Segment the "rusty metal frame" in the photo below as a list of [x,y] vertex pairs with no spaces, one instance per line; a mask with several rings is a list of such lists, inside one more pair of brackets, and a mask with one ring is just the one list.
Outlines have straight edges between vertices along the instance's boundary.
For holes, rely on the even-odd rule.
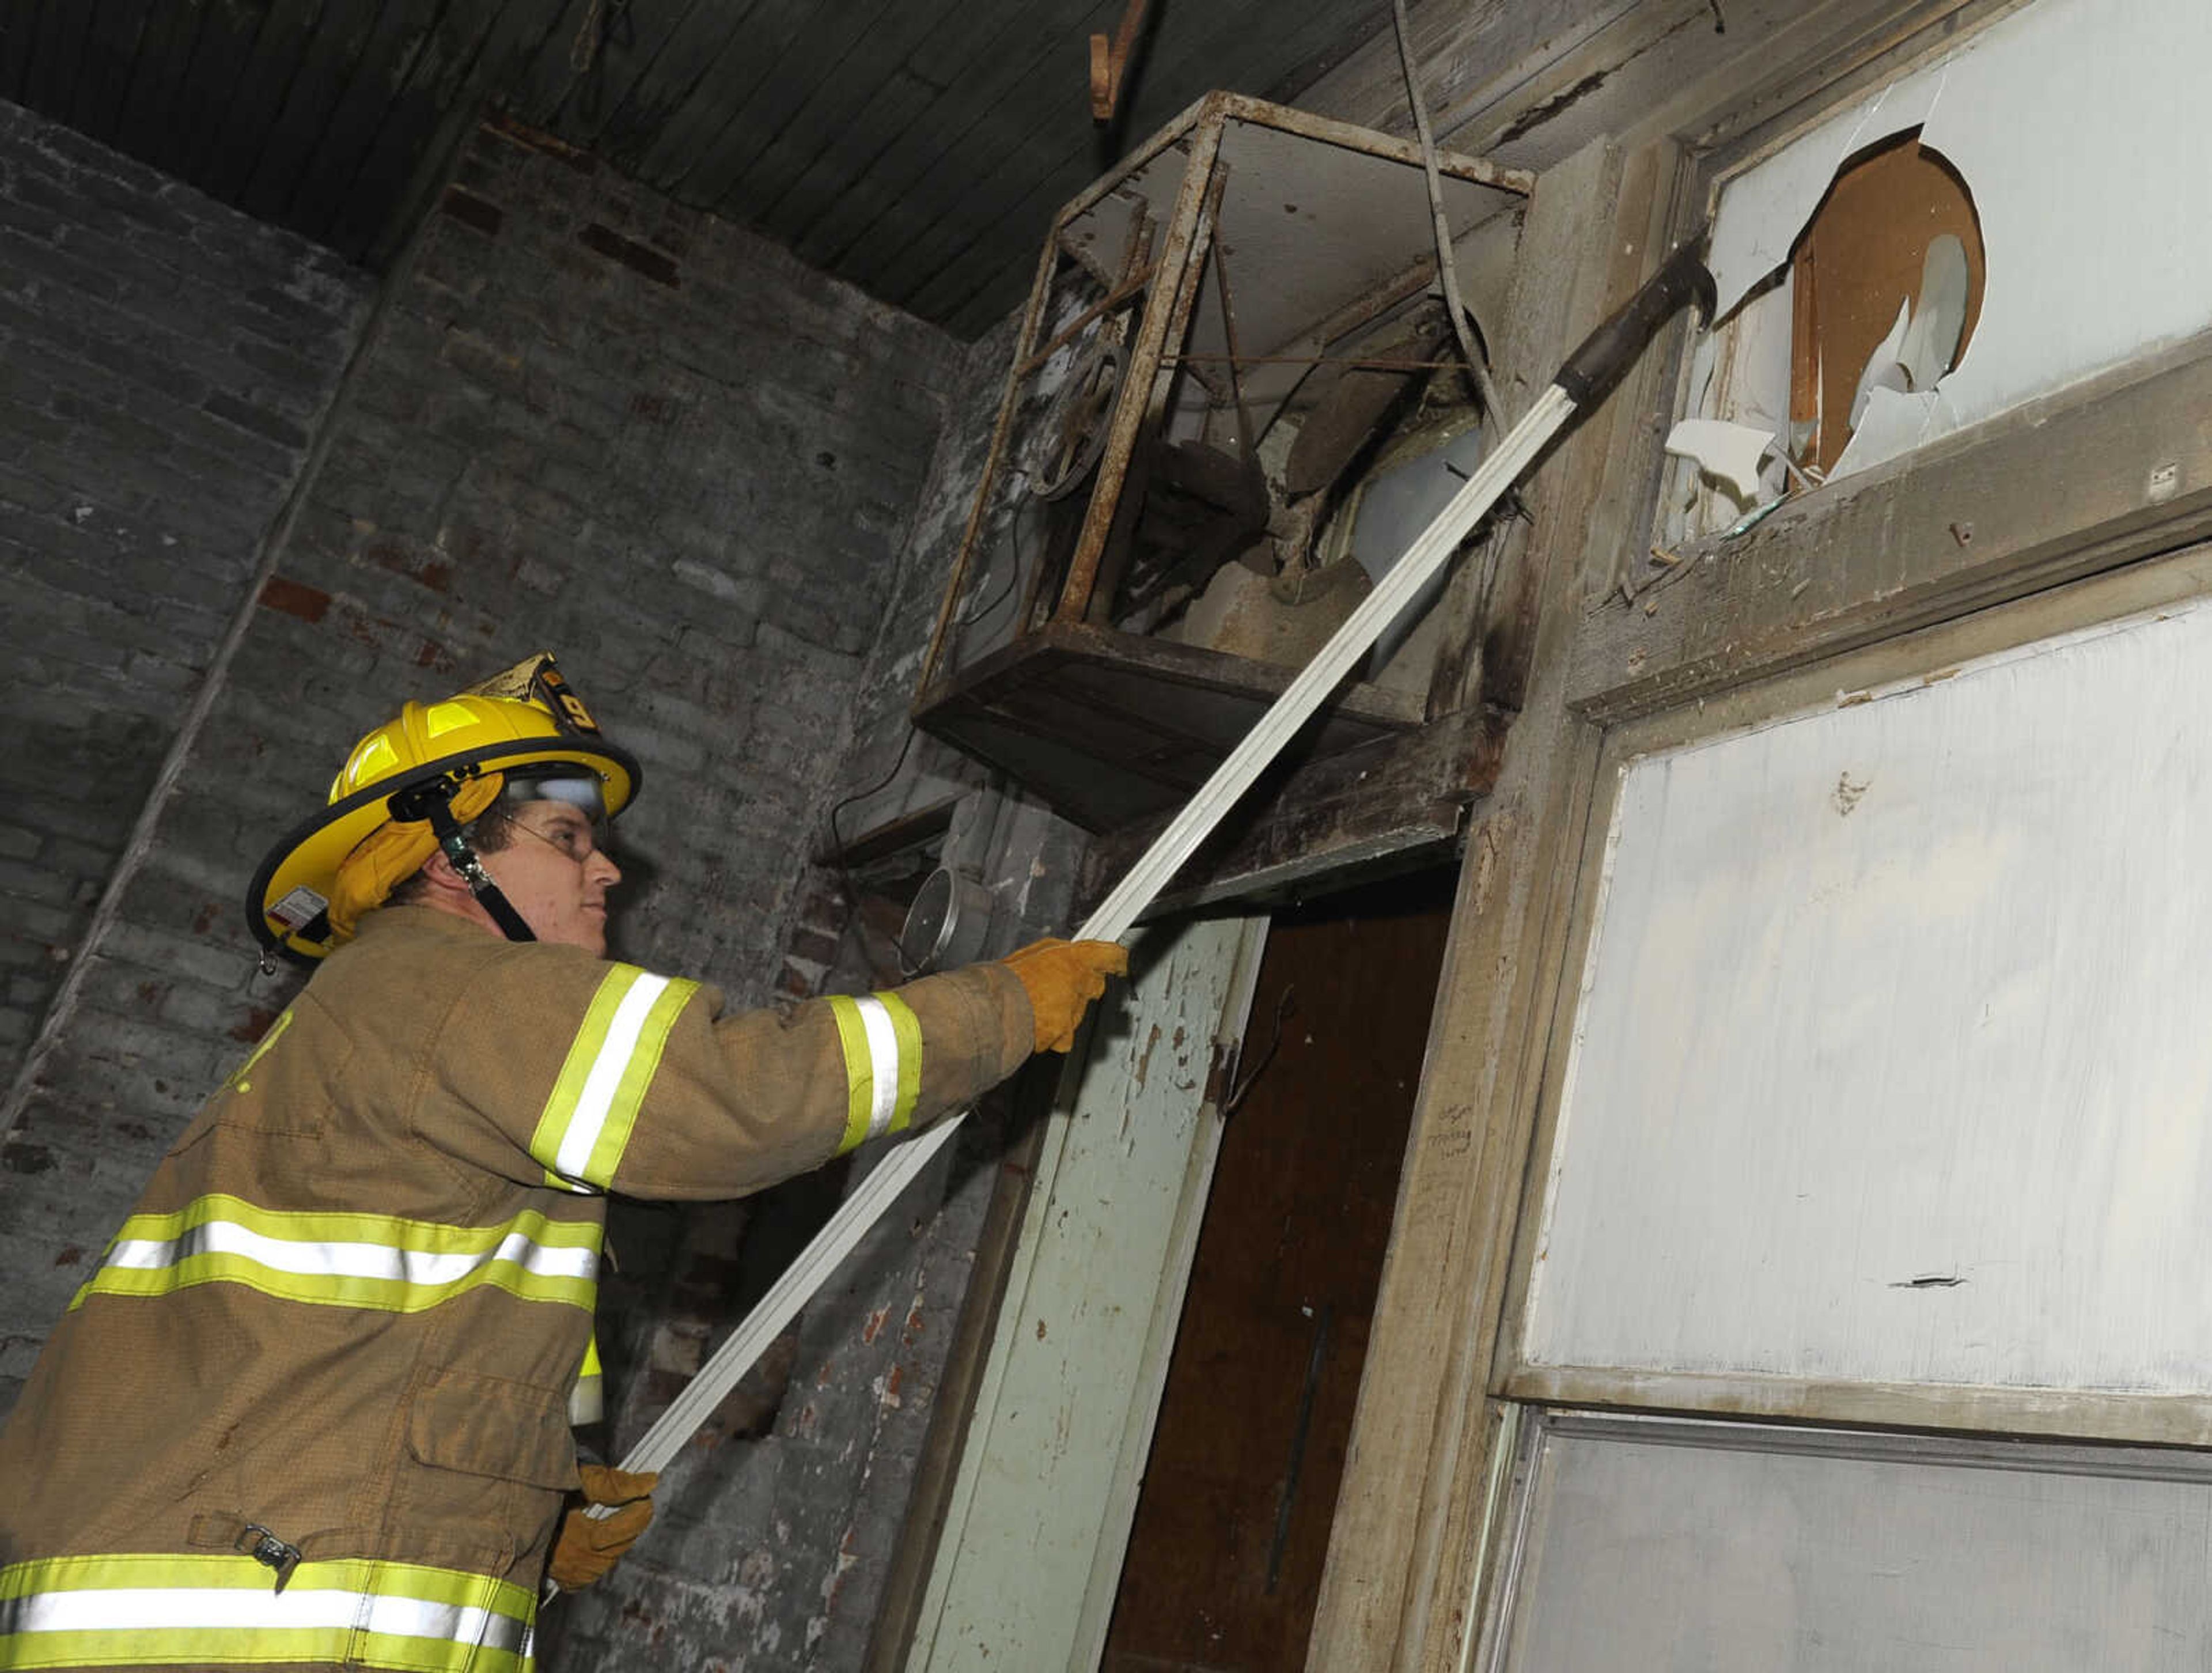
[[[935,684],[952,644],[954,611],[963,588],[1003,462],[1021,380],[1009,376],[1002,389],[984,471],[965,525],[962,540],[941,600],[919,685],[925,692]],[[1046,241],[1018,337],[1014,359],[1018,365],[1032,352],[1060,255],[1058,222]]]
[[[1147,298],[1084,520],[1054,613],[1055,619],[1073,622],[1084,620],[1097,584],[1103,552],[1125,496],[1123,492],[1139,436],[1158,413],[1166,398],[1160,362],[1169,341],[1181,342],[1203,274],[1203,258],[1220,194],[1214,179],[1223,124],[1216,121],[1202,123],[1191,139],[1190,155],[1154,271],[1162,281]],[[1161,307],[1163,288],[1170,301]]]
[[[1043,247],[1000,398],[986,463],[939,607],[918,684],[919,705],[956,672],[956,606],[972,574],[984,532],[1006,476],[1013,417],[1024,381],[1092,321],[1137,303],[1138,324],[1097,478],[1050,619],[1074,622],[1090,616],[1139,437],[1158,413],[1170,380],[1188,368],[1178,349],[1187,331],[1211,246],[1210,229],[1224,184],[1217,164],[1224,131],[1231,121],[1254,124],[1420,168],[1424,158],[1417,143],[1243,94],[1214,92],[1200,98],[1064,206],[1055,217]],[[1183,173],[1162,242],[1149,261],[1127,265],[1118,283],[1044,342],[1045,317],[1069,226],[1172,149],[1184,153]],[[1422,259],[1340,308],[1316,329],[1337,337],[1413,294],[1434,277],[1432,256]],[[1448,151],[1437,154],[1438,168],[1446,177],[1525,197],[1534,186],[1533,173]],[[1017,617],[1016,637],[1029,630],[1029,611]]]

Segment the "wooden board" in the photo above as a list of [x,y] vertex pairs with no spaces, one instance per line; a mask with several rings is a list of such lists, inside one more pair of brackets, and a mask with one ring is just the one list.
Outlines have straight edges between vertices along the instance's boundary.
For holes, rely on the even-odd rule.
[[[168,124],[182,70],[188,61],[205,10],[204,3],[151,4],[132,61],[125,96],[117,108],[112,131],[94,136],[128,154],[147,157],[170,131]],[[38,87],[26,87],[25,98],[36,100],[43,97]]]
[[[1541,1056],[1528,1043],[1549,1021],[1543,949],[1565,933],[1558,858],[1579,844],[1574,788],[1586,768],[1557,660],[1571,640],[1571,611],[1541,612],[1529,701],[1510,731],[1493,794],[1474,812],[1359,1407],[1306,1664],[1309,1668],[1457,1669],[1486,1471],[1480,1391],[1502,1298],[1511,1223]],[[1620,160],[1601,144],[1538,180],[1523,233],[1504,369],[1509,389],[1547,377],[1581,333],[1607,312],[1609,240],[1620,186]],[[1554,605],[1570,600],[1606,427],[1576,432],[1530,480],[1532,563],[1553,579]]]
[[[496,111],[535,129],[551,131],[562,103],[578,79],[569,60],[579,30],[585,26],[593,0],[542,0],[540,27],[535,37],[522,50],[520,58],[492,90],[493,106]],[[604,119],[641,66],[652,61],[667,32],[707,0],[678,0],[673,5],[652,9],[644,17],[633,16],[635,43],[600,70],[600,90],[613,89],[607,104],[593,113]]]
[[[1409,18],[1435,131],[1439,142],[1528,167],[1549,167],[1601,136],[1642,143],[1666,136],[1715,143],[1753,112],[1771,113],[1773,100],[1803,97],[1812,66],[1821,79],[1846,77],[1896,42],[1891,27],[1943,33],[1955,15],[2013,4],[2015,0],[1722,0],[1726,29],[1717,29],[1714,0],[1525,0],[1524,4],[1413,7]],[[1399,132],[1409,129],[1401,66],[1387,29],[1312,88],[1307,104],[1346,119]]]
[[[1502,1357],[1493,1386],[1515,1398],[1577,1403],[1621,1401],[1684,1410],[1820,1417],[1825,1421],[2147,1440],[2162,1444],[2200,1445],[2212,1431],[2212,1403],[2199,1394],[2172,1395],[1936,1384],[1864,1383],[1778,1375],[1649,1374],[1613,1368],[1593,1372],[1528,1366],[1510,1354]],[[2195,609],[2212,589],[2212,557],[2201,547],[2056,589],[1924,633],[1869,647],[1840,659],[1632,723],[1620,742],[1628,752],[1668,748],[1802,711],[1859,704],[1901,680],[1940,686],[1975,659],[2015,654],[2022,645],[2124,618]],[[1545,1074],[1549,1086],[1563,1085],[1571,1036],[1561,1029],[1549,1047]],[[1538,1203],[1533,1196],[1524,1213],[1516,1267],[1524,1273],[1533,1261]],[[1505,1339],[1517,1341],[1521,1329],[1508,1319]],[[1596,863],[1586,848],[1581,868],[1589,874]],[[1583,969],[1583,954],[1569,952],[1569,968]],[[1550,1138],[1539,1134],[1540,1153],[1549,1153]]]
[[[1504,745],[1504,727],[1496,717],[1477,710],[1296,763],[1262,780],[1224,820],[1217,835],[1166,887],[1154,910],[1165,915],[1232,900],[1248,905],[1303,899],[1415,864],[1436,862],[1455,854],[1469,804],[1486,794],[1494,782]],[[1166,824],[1158,818],[1104,833],[1085,853],[1079,900],[1098,899]]]
[[292,82],[305,64],[330,12],[342,0],[283,0],[271,6],[243,63],[226,107],[202,141],[204,146],[193,178],[208,194],[225,202],[238,202],[259,161],[268,128],[277,120]]
[[12,100],[20,100],[37,46],[38,13],[35,6],[20,5],[0,13],[0,91]]
[[1023,120],[1036,121],[1038,112],[1023,98],[1042,96],[1056,58],[1058,40],[1083,27],[1097,8],[1094,0],[1045,0],[1020,18],[1001,14],[981,40],[970,64],[928,52],[917,63],[915,72],[941,89],[946,75],[958,75],[969,96],[959,101],[934,98],[910,121],[887,120],[876,131],[874,163],[822,207],[817,218],[797,230],[794,246],[801,259],[844,273],[866,288],[898,260],[895,240],[912,236],[963,170],[963,155],[995,156],[1023,141]]
[[1008,39],[1009,21],[1004,15],[971,6],[955,6],[897,59],[883,66],[856,66],[856,76],[873,79],[865,101],[816,141],[758,218],[763,230],[796,246],[804,240],[818,250],[826,240],[821,234],[841,216],[850,213],[849,197],[864,194],[879,204],[886,201],[882,177],[908,166],[910,150],[918,166],[931,155],[927,137],[949,113],[941,97],[948,81],[974,88],[983,100],[991,80],[1012,68],[994,58],[995,46]]
[[[714,154],[726,129],[738,118],[792,44],[802,37],[816,9],[810,0],[757,0],[748,7],[741,27],[726,36],[705,72],[691,80],[680,100],[669,107],[645,146],[615,157],[629,172],[664,190],[672,189]],[[693,65],[671,65],[679,75],[693,69]]]
[[629,7],[622,33],[606,34],[604,0],[597,0],[603,39],[594,50],[588,36],[596,0],[542,0],[550,7],[542,37],[514,75],[495,86],[495,94],[506,107],[529,125],[558,132],[570,143],[611,158],[635,156],[688,90],[698,86],[751,9],[750,0],[672,0],[665,5]]
[[[420,58],[433,47],[441,19],[452,9],[448,0],[386,0],[376,28],[349,69],[338,95],[323,113],[316,142],[302,159],[275,211],[325,241],[356,184],[362,162],[374,144],[379,129],[393,112]],[[264,200],[276,206],[280,201],[273,196]]]
[[305,58],[287,84],[276,117],[259,136],[253,167],[233,202],[258,218],[283,223],[295,186],[315,155],[333,110],[352,84],[364,57],[380,49],[385,5],[404,6],[410,0],[382,0],[382,4],[328,5],[311,38]]
[[2196,1025],[2206,825],[2183,787],[2212,778],[2212,749],[2195,717],[2212,705],[2212,604],[2051,639],[1775,724],[1633,760],[1622,772],[1559,1116],[1549,1194],[1530,1275],[1522,1353],[1534,1365],[2178,1396],[2212,1385],[2197,1273],[2212,1263],[2212,1173],[2195,1160],[2212,1049]]
[[909,68],[918,52],[947,34],[972,40],[988,25],[988,15],[960,0],[929,0],[927,3],[896,8],[886,26],[869,30],[836,65],[834,72],[817,82],[774,144],[763,149],[723,195],[728,211],[773,234],[793,223],[778,216],[802,176],[858,172],[878,155],[882,134],[872,124],[896,125],[930,92],[931,83]]
[[[131,82],[150,10],[149,0],[91,0],[83,72],[78,83],[50,106],[42,101],[36,106],[84,133],[106,141],[112,136]],[[27,50],[27,8],[11,8],[0,29],[0,64],[14,64],[16,54]]]
[[188,178],[203,169],[252,66],[257,40],[276,20],[279,9],[272,3],[256,7],[217,2],[205,6],[199,30],[182,70],[170,119],[177,136],[167,170]]
[[[1544,612],[1558,606],[1563,582],[1547,573],[1547,562],[1558,562],[1557,548],[1528,540],[1520,529],[1511,529],[1483,622],[1480,672],[1482,701],[1516,712],[1526,703]],[[1640,526],[1659,459],[1656,451],[1591,454],[1596,478],[1587,488],[1571,594],[1582,599],[1608,592],[1621,565],[1618,545],[1629,529]],[[1651,250],[1668,248],[1668,223],[1673,204],[1675,147],[1664,143],[1645,148],[1626,161],[1618,198],[1623,231],[1606,253],[1604,294],[1623,299],[1634,292]],[[1660,398],[1692,326],[1679,319],[1655,338],[1607,398],[1607,414],[1638,413]],[[1533,294],[1521,295],[1518,285],[1541,286],[1540,275],[1516,271],[1516,307],[1541,307]]]
[[[915,724],[1010,773],[1063,814],[1091,829],[1110,828],[1182,804],[1297,676],[1296,670],[1082,624],[1054,624],[970,666],[922,697],[915,712]],[[1322,756],[1419,723],[1419,703],[1381,688],[1353,685],[1337,697],[1303,748]]]
[[866,0],[819,15],[815,25],[787,48],[773,71],[719,138],[714,154],[686,177],[686,191],[731,219],[750,223],[764,206],[786,167],[811,155],[819,133],[850,121],[855,90],[866,97],[872,61],[864,54],[879,46],[896,50],[902,31],[908,44],[933,21],[933,3],[887,4]]
[[1817,406],[1817,427],[1808,463],[1823,473],[1832,468],[1851,435],[1850,415],[1861,371],[1893,326],[1901,299],[1917,314],[1924,253],[1932,239],[1947,234],[1960,240],[1969,271],[1967,303],[1954,363],[1970,344],[1980,309],[1985,262],[1972,203],[1954,173],[1907,136],[1850,165],[1838,175],[1795,252],[1793,298],[1812,298],[1812,308],[1795,304],[1791,414]]
[[[392,224],[393,216],[419,215],[422,194],[441,189],[453,166],[452,150],[464,141],[465,127],[472,125],[485,87],[511,65],[521,40],[539,27],[538,8],[491,0],[451,0],[416,47],[355,163],[350,184],[338,198],[338,210],[329,224],[328,240],[341,249],[389,252],[412,228]],[[441,121],[426,125],[421,117],[424,111],[446,113]],[[417,178],[426,167],[441,177],[434,181]]]
[[[24,65],[18,99],[44,88],[73,86],[83,74],[88,33],[94,19],[91,7],[78,0],[38,0],[36,22],[30,33],[30,52]],[[15,10],[27,13],[33,9],[33,0],[16,0]]]
[[818,145],[766,205],[759,223],[763,231],[780,242],[793,247],[878,171],[896,166],[896,135],[904,132],[937,102],[939,90],[902,64],[892,66],[889,76],[874,88],[867,100],[867,123],[856,119],[842,125]]
[[1576,701],[1593,718],[1610,721],[1683,701],[2203,538],[2212,530],[2212,443],[2199,423],[2212,398],[2212,335],[2029,405],[1886,465],[1810,493],[1738,539],[1699,544],[1632,605],[1608,597],[1590,617],[1576,654]]
[[1215,1039],[1241,1037],[1262,928],[1225,919],[1190,923],[1139,939],[1120,1026],[1093,1041],[1088,1061],[1071,1063],[1038,1155],[1021,1233],[946,1511],[945,1529],[907,1665],[915,1673],[1088,1665],[1104,1625],[1220,1134]]

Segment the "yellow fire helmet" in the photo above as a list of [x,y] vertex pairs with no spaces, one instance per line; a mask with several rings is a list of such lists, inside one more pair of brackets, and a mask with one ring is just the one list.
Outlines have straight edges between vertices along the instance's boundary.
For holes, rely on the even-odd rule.
[[470,800],[466,787],[497,774],[511,790],[544,780],[544,794],[576,800],[580,788],[596,815],[610,819],[631,801],[642,776],[635,757],[602,736],[590,713],[558,674],[550,654],[540,654],[469,690],[428,705],[408,702],[399,716],[370,732],[354,746],[330,788],[326,806],[281,838],[257,869],[246,903],[252,927],[264,947],[301,963],[314,963],[350,938],[350,928],[334,925],[331,909],[340,866],[390,822],[428,821],[444,849],[511,940],[532,940],[529,930],[484,873],[467,844],[463,827],[489,801],[489,786],[458,816],[453,803]]

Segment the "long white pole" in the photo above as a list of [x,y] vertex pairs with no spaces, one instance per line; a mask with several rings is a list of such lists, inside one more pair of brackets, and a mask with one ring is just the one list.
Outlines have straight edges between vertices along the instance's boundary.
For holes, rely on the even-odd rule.
[[[1555,384],[1549,386],[1325,645],[1320,649],[1077,932],[1080,939],[1120,940],[1210,835],[1218,823],[1344,679],[1387,627],[1443,564],[1571,415],[1577,403]],[[888,1153],[843,1202],[791,1266],[624,1458],[620,1467],[631,1471],[660,1470],[904,1190],[951,1140],[965,1112],[944,1119]]]

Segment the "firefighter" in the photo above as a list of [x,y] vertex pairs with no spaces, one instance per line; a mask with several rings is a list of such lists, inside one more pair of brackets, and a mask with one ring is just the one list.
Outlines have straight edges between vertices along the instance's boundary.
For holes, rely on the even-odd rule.
[[[362,1665],[477,1673],[527,1667],[541,1576],[574,1586],[602,1574],[649,1515],[650,1479],[578,1463],[568,1420],[588,1354],[607,1192],[670,1201],[738,1197],[961,1106],[1040,1049],[1068,1049],[1084,1010],[1127,957],[1112,944],[1054,942],[888,992],[727,1015],[714,989],[605,958],[609,892],[620,877],[605,836],[641,778],[543,657],[492,686],[404,712],[354,748],[321,810],[280,842],[253,881],[247,913],[264,943],[319,968],[178,1140],[47,1341],[0,1444],[0,1666]],[[601,1521],[581,1517],[578,1493],[626,1508]]]

